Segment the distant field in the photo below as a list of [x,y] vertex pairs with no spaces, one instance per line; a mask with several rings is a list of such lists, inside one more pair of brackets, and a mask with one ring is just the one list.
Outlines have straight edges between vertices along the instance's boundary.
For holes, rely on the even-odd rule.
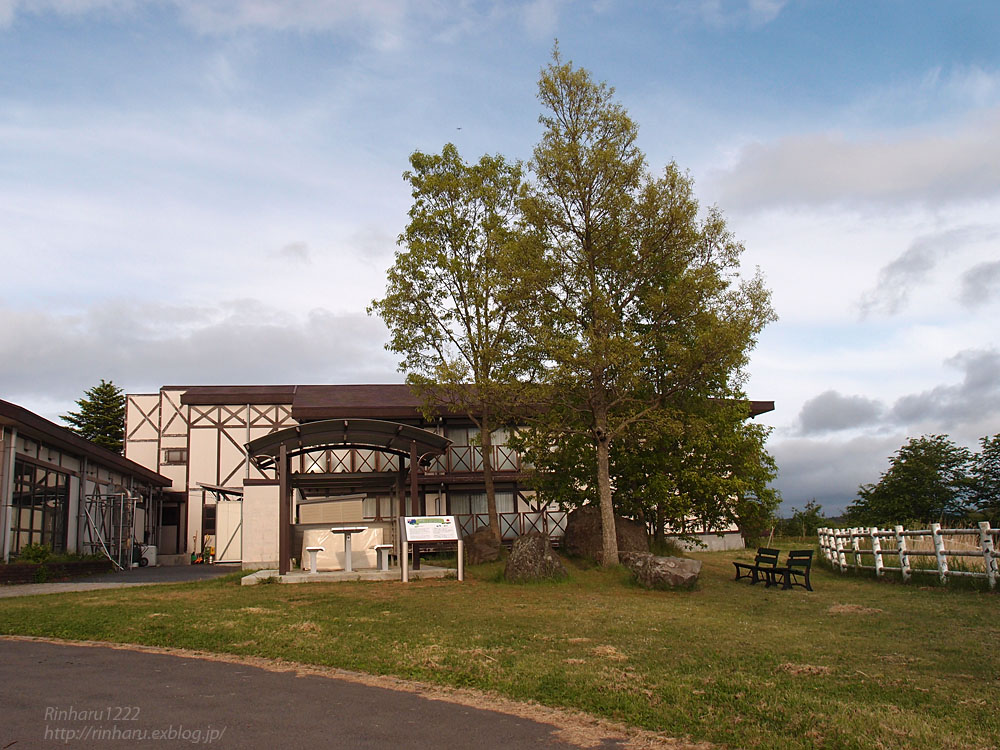
[[1000,595],[969,589],[894,584],[814,570],[814,592],[770,590],[733,581],[731,560],[753,558],[752,551],[696,554],[705,563],[699,588],[692,592],[649,592],[633,586],[624,570],[604,571],[570,564],[571,578],[566,583],[516,586],[497,582],[499,565],[471,568],[468,581],[239,586],[236,576],[203,583],[0,600],[0,633],[125,642],[277,658],[493,692],[515,699],[573,708],[660,733],[734,747],[791,748],[997,748],[1000,740]]

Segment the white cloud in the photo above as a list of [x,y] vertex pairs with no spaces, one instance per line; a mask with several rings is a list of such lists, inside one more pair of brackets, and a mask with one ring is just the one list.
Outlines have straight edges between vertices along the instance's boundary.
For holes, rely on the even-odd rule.
[[71,404],[83,390],[105,377],[133,392],[153,390],[166,383],[206,384],[400,382],[393,357],[381,347],[388,335],[381,321],[363,314],[337,315],[319,308],[300,316],[292,315],[252,300],[237,299],[199,307],[162,304],[120,299],[101,303],[76,313],[58,314],[43,309],[0,309],[0,390],[5,398],[30,408],[37,402]]
[[702,19],[710,25],[725,28],[741,25],[748,25],[752,27],[762,26],[775,20],[790,0],[699,0],[695,3],[684,0],[677,5],[680,11],[687,11],[693,6]]
[[976,114],[954,130],[944,133],[915,130],[850,138],[834,133],[806,133],[743,146],[733,166],[713,174],[720,203],[730,209],[754,210],[772,206],[837,205],[864,206],[913,203],[936,205],[994,197],[1000,192],[1000,110],[994,109]]

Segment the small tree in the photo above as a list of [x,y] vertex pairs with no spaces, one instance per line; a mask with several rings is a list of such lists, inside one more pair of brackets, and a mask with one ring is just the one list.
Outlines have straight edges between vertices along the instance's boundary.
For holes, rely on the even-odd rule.
[[413,204],[409,212],[410,221],[398,242],[406,249],[396,253],[384,299],[374,300],[370,309],[380,314],[392,335],[387,348],[403,356],[399,370],[407,372],[407,382],[423,397],[426,415],[440,408],[468,417],[479,429],[490,530],[498,540],[501,535],[493,482],[492,431],[506,422],[522,383],[537,360],[527,355],[525,334],[515,323],[515,311],[520,305],[517,262],[519,236],[517,202],[522,188],[521,165],[506,162],[502,156],[483,156],[476,165],[466,164],[453,144],[447,144],[439,156],[415,152],[409,157],[412,169],[403,174],[412,186]]
[[643,424],[664,421],[663,408],[680,395],[717,393],[733,386],[761,329],[773,317],[768,293],[759,277],[743,283],[737,277],[742,246],[731,237],[719,212],[711,208],[701,221],[690,178],[671,163],[658,178],[646,173],[644,157],[637,144],[637,127],[606,84],[595,82],[587,71],[563,62],[555,49],[552,63],[542,71],[538,95],[546,112],[539,118],[544,130],[531,164],[536,180],[523,208],[538,244],[522,265],[533,272],[524,292],[535,320],[530,327],[546,365],[546,388],[541,392],[539,416],[534,422],[533,458],[541,471],[554,455],[548,448],[569,442],[584,445],[594,468],[581,486],[598,500],[602,521],[602,561],[606,566],[618,563],[611,466],[613,446]]
[[826,520],[822,514],[822,506],[814,499],[807,502],[802,510],[792,508],[792,517],[787,525],[788,535],[795,536],[808,537],[816,534],[818,529],[826,524]]
[[890,458],[890,465],[876,484],[866,484],[859,487],[857,499],[847,508],[846,515],[849,520],[868,525],[895,524],[910,520],[926,523],[963,518],[968,511],[972,490],[970,472],[972,456],[967,449],[954,443],[945,434],[912,438]]
[[122,453],[124,436],[126,401],[123,390],[109,381],[102,379],[100,383],[86,391],[83,397],[76,402],[79,407],[79,412],[70,412],[60,418],[69,425],[72,431],[96,444],[118,453]]

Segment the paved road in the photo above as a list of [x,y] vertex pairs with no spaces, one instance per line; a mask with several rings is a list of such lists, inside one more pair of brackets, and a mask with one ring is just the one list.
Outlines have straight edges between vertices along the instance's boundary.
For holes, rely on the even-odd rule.
[[[336,750],[359,748],[486,748],[559,750],[578,747],[556,739],[553,726],[504,714],[426,698],[407,692],[385,689],[324,676],[276,672],[246,665],[106,648],[0,639],[0,748],[74,747],[79,748],[158,748],[202,746],[251,750],[330,748]],[[607,739],[597,747],[618,748],[618,741]]]
[[219,577],[240,570],[240,564],[220,564],[216,565],[194,565],[147,567],[82,577],[69,581],[39,584],[28,584],[0,586],[0,598],[111,588],[154,584],[175,583],[202,580]]

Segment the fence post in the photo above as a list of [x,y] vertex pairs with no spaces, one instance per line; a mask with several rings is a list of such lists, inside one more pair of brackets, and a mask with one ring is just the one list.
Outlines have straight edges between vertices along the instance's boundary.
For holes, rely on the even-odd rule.
[[930,527],[934,544],[934,548],[939,574],[939,578],[942,583],[947,583],[948,569],[947,558],[944,552],[944,542],[940,523],[932,523]]
[[837,556],[837,563],[842,572],[846,572],[847,568],[846,557],[844,550],[842,535],[842,529],[834,529],[834,534]]
[[900,562],[900,566],[903,582],[907,581],[911,578],[911,573],[908,553],[907,555],[906,539],[903,535],[904,529],[902,525],[896,525],[894,530],[896,538],[897,550]]
[[851,546],[853,551],[854,561],[854,566],[856,570],[860,571],[861,565],[860,536],[863,530],[859,527],[850,529],[851,537]]
[[994,556],[994,544],[991,527],[989,522],[984,521],[979,523],[981,548],[983,552],[985,570],[987,577],[990,589],[995,589],[996,585],[998,561]]
[[883,562],[879,537],[877,535],[878,527],[871,527],[869,531],[871,536],[872,548],[874,559],[874,565],[877,578],[878,577],[883,577],[884,571]]

